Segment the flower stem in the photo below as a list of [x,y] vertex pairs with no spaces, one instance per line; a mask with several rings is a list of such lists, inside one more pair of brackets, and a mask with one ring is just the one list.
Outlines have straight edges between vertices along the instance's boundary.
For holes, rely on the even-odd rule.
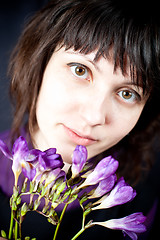
[[10,223],[9,234],[8,239],[10,240],[12,238],[13,226],[14,221],[13,214],[13,210],[11,210],[11,216]]
[[15,225],[15,240],[19,239],[18,238],[18,222],[16,220]]
[[74,240],[78,237],[84,232],[85,228],[83,228],[70,240]]
[[63,209],[58,223],[54,234],[53,240],[56,240],[57,234],[61,223],[65,212],[67,208],[68,204],[69,203],[66,203]]

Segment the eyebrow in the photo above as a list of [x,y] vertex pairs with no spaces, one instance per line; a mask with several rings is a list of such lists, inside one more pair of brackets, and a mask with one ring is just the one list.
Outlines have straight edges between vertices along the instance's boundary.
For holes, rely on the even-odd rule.
[[[88,56],[77,51],[78,52],[73,52],[72,50],[69,50],[65,51],[66,53],[76,55],[76,56],[79,55],[80,57],[84,57],[87,61],[91,63],[98,72],[101,72],[101,70],[98,65],[97,65],[95,60],[93,58],[93,60],[88,57]],[[143,89],[142,85],[137,83],[133,81],[130,81],[126,79],[126,80],[127,81],[122,84],[134,86],[138,88]]]
[[77,56],[78,55],[84,57],[87,61],[91,63],[97,71],[101,72],[100,68],[98,66],[95,61],[91,59],[87,56],[83,54],[82,54],[79,52],[74,52],[67,50],[66,53],[76,55]]

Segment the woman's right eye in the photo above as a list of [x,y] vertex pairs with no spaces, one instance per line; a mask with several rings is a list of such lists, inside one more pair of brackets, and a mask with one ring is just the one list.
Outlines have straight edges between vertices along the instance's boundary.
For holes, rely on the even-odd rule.
[[75,63],[68,64],[69,68],[70,66],[71,71],[73,74],[74,75],[79,78],[86,79],[89,77],[89,71],[87,67],[81,64]]

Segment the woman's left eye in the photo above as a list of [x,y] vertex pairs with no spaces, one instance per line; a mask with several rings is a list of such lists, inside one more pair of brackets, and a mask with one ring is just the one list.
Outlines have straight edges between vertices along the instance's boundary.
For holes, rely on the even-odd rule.
[[129,90],[122,90],[118,92],[118,95],[125,101],[131,103],[133,103],[141,100],[141,99],[140,95],[136,92]]
[[88,78],[89,74],[89,70],[87,69],[88,68],[80,64],[68,64],[70,67],[71,71],[76,77],[85,79]]

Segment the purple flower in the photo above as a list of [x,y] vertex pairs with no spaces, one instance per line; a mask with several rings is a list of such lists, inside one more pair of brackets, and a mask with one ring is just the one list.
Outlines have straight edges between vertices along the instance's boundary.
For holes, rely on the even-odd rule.
[[73,150],[72,165],[72,178],[73,178],[79,174],[83,168],[86,162],[87,158],[87,151],[86,147],[81,145],[77,145],[74,151]]
[[115,173],[118,167],[118,161],[113,158],[110,156],[103,159],[98,163],[93,172],[90,173],[82,185],[78,187],[81,188],[89,185],[93,185],[98,183],[102,180],[107,178]]
[[45,188],[47,186],[55,180],[58,176],[62,170],[60,169],[62,168],[55,168],[57,169],[52,169],[54,170],[44,172],[41,177],[41,182],[45,181]]
[[44,151],[44,152],[37,149],[33,149],[29,152],[37,157],[34,159],[27,159],[28,164],[29,162],[30,168],[30,172],[26,165],[23,167],[22,171],[25,176],[26,177],[30,180],[32,181],[35,178],[45,172],[54,170],[54,169],[58,168],[62,168],[64,165],[61,155],[57,154],[55,148],[51,148]]
[[93,198],[101,197],[102,196],[108,192],[112,189],[115,183],[115,182],[117,179],[116,175],[114,175],[116,174],[112,175],[109,177],[99,182],[99,183],[93,194],[89,197],[90,199]]
[[113,219],[103,222],[96,222],[92,224],[94,224],[103,226],[111,229],[118,230],[122,230],[124,234],[126,234],[133,240],[137,240],[137,233],[141,233],[146,231],[146,226],[143,224],[146,219],[146,218],[141,212],[137,212],[125,217],[118,219]]
[[124,178],[120,178],[116,185],[111,192],[100,199],[99,201],[95,202],[95,205],[99,203],[101,204],[93,208],[93,210],[99,209],[103,209],[112,207],[114,206],[123,204],[132,200],[136,195],[136,191],[130,186],[126,184]]
[[9,150],[7,146],[4,142],[0,140],[0,149],[6,157],[12,160],[13,160],[12,168],[15,178],[15,186],[17,186],[18,179],[20,174],[23,170],[25,168],[24,172],[30,178],[32,178],[34,176],[35,172],[34,168],[28,163],[30,161],[34,161],[37,157],[38,156],[34,154],[28,150],[28,146],[26,140],[22,137],[20,136],[15,142],[12,149],[12,154]]
[[[38,169],[36,169],[40,172],[43,172],[47,170],[52,170],[56,168],[62,168],[64,165],[61,155],[56,153],[56,149],[54,148],[50,148],[43,152],[39,150],[34,150],[38,153],[35,153],[38,155],[38,165],[37,165]],[[37,164],[37,163],[36,162],[35,166]]]
[[12,149],[12,154],[9,150],[7,146],[4,142],[0,140],[0,149],[6,157],[12,160],[13,160],[12,168],[15,178],[15,186],[17,186],[18,179],[21,172],[23,172],[24,176],[30,180],[31,181],[37,176],[41,174],[46,171],[55,169],[56,168],[62,168],[64,164],[62,159],[60,155],[56,153],[56,149],[55,148],[51,148],[43,152],[39,150],[35,149],[30,150],[29,151],[28,146],[26,141],[21,135],[15,142]]

